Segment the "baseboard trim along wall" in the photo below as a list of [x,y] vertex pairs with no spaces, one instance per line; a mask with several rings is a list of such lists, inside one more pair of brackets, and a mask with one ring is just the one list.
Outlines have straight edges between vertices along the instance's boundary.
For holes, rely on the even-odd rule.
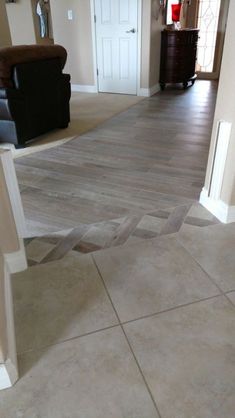
[[96,85],[85,85],[71,84],[71,88],[72,92],[79,92],[94,93],[98,93],[98,90]]
[[149,88],[140,88],[138,92],[138,96],[145,97],[150,97],[160,91],[160,86],[158,82],[157,84]]
[[203,206],[216,217],[223,223],[228,223],[235,222],[235,206],[230,206],[225,203],[221,200],[219,199],[217,200],[212,198],[208,196],[208,191],[204,187],[200,195],[200,200],[199,200],[202,205]]
[[27,263],[24,245],[23,239],[19,238],[20,249],[17,251],[12,253],[6,254],[4,254],[4,257],[8,265],[10,273],[12,274],[23,271],[26,269],[27,269]]
[[[94,93],[98,93],[98,90],[96,85],[85,85],[71,84],[71,88],[72,92],[77,92]],[[160,91],[160,86],[158,82],[157,84],[149,88],[140,88],[138,91],[137,96],[146,97],[150,97]]]
[[9,388],[13,386],[18,379],[18,372],[16,366],[8,359],[5,364],[0,364],[0,390],[8,389]]

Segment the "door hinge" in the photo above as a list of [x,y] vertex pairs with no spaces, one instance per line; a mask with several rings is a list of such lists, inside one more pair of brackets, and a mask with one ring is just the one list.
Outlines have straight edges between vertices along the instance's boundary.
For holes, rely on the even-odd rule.
[[96,15],[94,15],[94,21],[96,24]]
[[99,75],[99,71],[97,67],[97,77]]

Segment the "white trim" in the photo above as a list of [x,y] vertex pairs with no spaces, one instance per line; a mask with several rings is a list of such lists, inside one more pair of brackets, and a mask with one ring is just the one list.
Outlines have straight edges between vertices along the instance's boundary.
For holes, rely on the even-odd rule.
[[9,197],[15,222],[17,232],[20,237],[26,237],[26,227],[25,220],[22,203],[16,174],[11,150],[1,150],[0,155],[1,160],[8,192]]
[[216,143],[214,153],[213,163],[209,191],[209,197],[217,201],[220,197],[222,186],[224,175],[225,166],[227,157],[228,150],[231,131],[232,124],[228,122],[220,120],[217,125]]
[[94,81],[97,94],[99,90],[98,84],[98,80],[97,69],[98,68],[97,63],[97,52],[96,37],[95,20],[94,22],[95,11],[95,7],[94,0],[90,0],[91,19],[91,26],[92,36],[93,62],[93,69]]
[[235,206],[230,206],[225,203],[221,200],[219,199],[217,200],[212,198],[208,195],[208,191],[204,187],[200,195],[200,203],[210,212],[216,217],[223,223],[228,223],[235,222]]
[[160,91],[160,86],[158,82],[157,84],[153,86],[150,88],[139,88],[138,95],[139,96],[146,97],[150,97]]
[[143,0],[138,0],[138,29],[137,48],[137,96],[141,96],[140,92],[141,90],[141,64],[142,44],[142,12]]
[[85,85],[71,84],[71,88],[72,92],[81,92],[94,93],[98,93],[98,90],[96,85]]
[[15,384],[18,379],[18,371],[16,367],[11,361],[9,358],[4,364],[0,364],[0,390],[3,390],[11,387]]
[[[142,8],[143,0],[137,0],[138,4],[137,3],[138,11],[138,22],[137,51],[137,78],[136,95],[139,96],[149,97],[141,93],[141,61],[142,41],[141,43],[142,35]],[[95,23],[94,19],[95,11],[95,0],[90,0],[91,22],[92,35],[93,55],[93,69],[95,84],[96,91],[94,92],[99,92],[98,82],[97,67],[97,53],[96,34]],[[79,90],[72,90],[73,91],[81,91]],[[127,92],[122,94],[128,94]]]
[[4,257],[7,263],[11,274],[13,274],[24,270],[27,269],[27,262],[25,252],[24,244],[23,239],[19,238],[20,249],[17,251],[12,253],[4,254]]
[[0,390],[6,389],[12,386],[11,380],[5,364],[0,364]]

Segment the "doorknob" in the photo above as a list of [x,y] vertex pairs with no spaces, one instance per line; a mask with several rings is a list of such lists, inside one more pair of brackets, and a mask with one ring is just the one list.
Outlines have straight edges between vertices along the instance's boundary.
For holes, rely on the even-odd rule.
[[136,29],[134,28],[133,28],[130,30],[125,32],[128,33],[136,33]]

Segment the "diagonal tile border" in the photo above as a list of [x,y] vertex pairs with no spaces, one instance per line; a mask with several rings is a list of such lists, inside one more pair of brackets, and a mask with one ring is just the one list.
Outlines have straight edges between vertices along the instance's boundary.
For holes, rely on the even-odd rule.
[[[110,248],[137,241],[152,239],[158,236],[167,235],[176,233],[185,225],[193,226],[197,229],[217,224],[219,221],[197,203],[193,205],[184,205],[157,211],[149,212],[140,216],[132,216],[111,220],[90,225],[85,224],[71,230],[61,236],[57,233],[46,236],[31,238],[25,240],[26,250],[29,246],[28,255],[29,265],[42,264],[63,258],[69,251],[74,250],[79,254],[90,253],[101,250],[105,248]],[[39,254],[45,254],[44,257],[33,257],[31,253],[37,254],[37,245]]]

